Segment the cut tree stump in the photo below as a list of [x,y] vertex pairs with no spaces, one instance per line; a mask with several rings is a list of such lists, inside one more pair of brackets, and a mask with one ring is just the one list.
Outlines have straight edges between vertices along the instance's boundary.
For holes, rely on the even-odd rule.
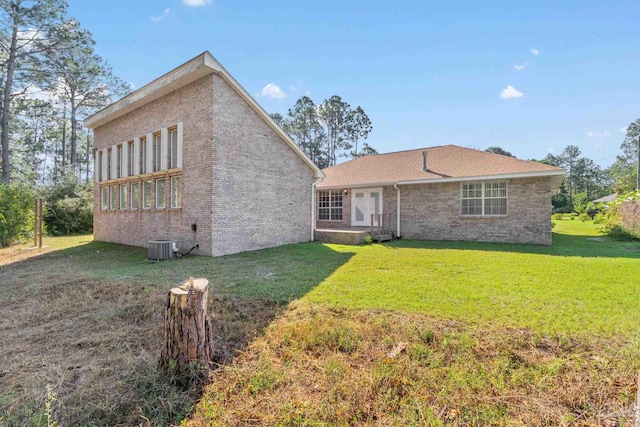
[[210,365],[213,345],[211,319],[207,311],[208,293],[208,280],[203,278],[191,279],[181,285],[170,290],[168,294],[165,312],[165,320],[164,337],[159,364],[159,368],[174,375],[191,377],[208,369]]

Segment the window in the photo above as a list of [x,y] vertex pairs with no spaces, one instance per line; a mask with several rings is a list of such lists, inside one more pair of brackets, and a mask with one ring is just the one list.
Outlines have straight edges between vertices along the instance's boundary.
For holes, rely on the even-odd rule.
[[169,141],[170,139],[169,148],[169,161],[170,169],[178,168],[178,132],[177,128],[173,128],[169,130]]
[[164,178],[162,179],[156,179],[156,183],[155,206],[156,208],[161,209],[165,208],[165,180]]
[[129,141],[127,145],[128,163],[128,176],[133,176],[135,175],[134,164],[134,141]]
[[133,211],[139,208],[139,199],[140,193],[139,188],[140,190],[140,186],[139,182],[134,182],[130,184],[130,207]]
[[120,145],[117,145],[117,160],[116,158],[117,165],[116,174],[116,178],[121,178],[123,175],[122,163],[123,159],[122,152],[123,149],[122,144],[118,144]]
[[110,195],[109,199],[110,207],[111,210],[116,210],[117,187],[117,186],[114,185],[109,187],[110,191]]
[[175,176],[171,178],[171,182],[170,199],[171,208],[180,208],[182,205],[182,176]]
[[153,172],[160,171],[162,167],[162,159],[161,134],[153,134]]
[[102,181],[102,172],[103,174],[102,168],[103,156],[103,152],[104,151],[101,150],[97,151],[97,157],[95,167],[94,166],[96,177],[96,181]]
[[147,141],[146,137],[141,137],[140,140],[140,157],[139,155],[140,163],[140,170],[142,174],[151,172],[147,170],[147,157],[148,159],[147,150]]
[[101,209],[104,210],[108,210],[109,208],[109,200],[108,187],[101,187],[100,192],[101,190]]
[[333,190],[329,191],[318,191],[318,220],[339,221],[343,219],[342,204],[343,204],[342,195],[342,191],[338,190]]
[[144,182],[143,180],[142,195],[142,205],[143,209],[149,209],[151,208],[152,192],[152,181],[150,180],[145,180]]
[[121,184],[119,187],[119,206],[120,210],[126,210],[129,204],[128,203],[128,185],[126,184]]
[[507,181],[486,181],[484,182],[461,183],[461,214],[469,216],[494,216],[507,215]]
[[108,148],[107,153],[107,180],[112,178],[111,169],[112,171],[112,148]]

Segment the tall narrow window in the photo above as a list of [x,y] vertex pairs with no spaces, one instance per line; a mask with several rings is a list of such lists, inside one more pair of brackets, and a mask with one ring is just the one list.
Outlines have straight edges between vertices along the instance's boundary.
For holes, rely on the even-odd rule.
[[97,156],[96,157],[95,166],[94,164],[94,169],[96,176],[96,181],[102,181],[102,168],[103,154],[102,150],[98,150],[100,151],[96,151]]
[[113,185],[109,187],[110,191],[109,202],[111,211],[112,210],[116,210],[117,204],[117,186]]
[[177,128],[171,128],[169,131],[169,142],[170,168],[173,169],[178,167],[178,132]]
[[157,179],[156,181],[155,202],[155,207],[159,209],[161,209],[165,208],[165,179]]
[[148,173],[150,172],[147,168],[147,138],[145,137],[141,137],[140,140],[140,153],[139,157],[140,161],[140,165],[139,167],[142,174]]
[[142,205],[143,209],[150,209],[151,207],[152,195],[152,181],[150,180],[144,180],[142,186]]
[[131,182],[130,195],[130,206],[132,210],[136,210],[139,208],[140,186],[139,182],[133,182],[132,184]]
[[128,163],[128,176],[134,176],[135,174],[134,161],[134,141],[130,141],[127,143]]
[[182,205],[182,176],[175,176],[171,178],[170,200],[171,204],[171,208],[180,208]]
[[161,139],[161,135],[162,134],[158,133],[153,135],[153,172],[162,170],[162,154]]
[[101,187],[100,191],[101,193],[101,209],[104,210],[108,210],[109,208],[109,200],[108,187],[104,186],[106,187]]
[[107,179],[111,179],[112,177],[112,148],[108,148],[107,153]]
[[122,144],[118,144],[117,147],[117,153],[116,164],[117,162],[116,169],[116,178],[121,178],[123,175],[122,165],[123,157],[122,153],[123,149],[123,148]]
[[128,185],[126,184],[121,184],[119,187],[119,206],[120,210],[125,210],[127,209],[129,205],[128,200]]

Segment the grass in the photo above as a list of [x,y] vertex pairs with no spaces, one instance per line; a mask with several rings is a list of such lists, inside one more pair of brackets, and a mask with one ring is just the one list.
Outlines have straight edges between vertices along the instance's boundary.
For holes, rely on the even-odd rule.
[[[57,398],[49,410],[63,425],[165,425],[178,423],[193,411],[192,404],[205,392],[187,423],[198,425],[631,425],[635,395],[635,373],[640,366],[640,316],[637,309],[640,285],[631,280],[640,268],[639,243],[610,241],[590,222],[559,220],[550,247],[460,242],[397,241],[386,245],[345,246],[308,243],[218,258],[192,257],[166,262],[147,262],[145,249],[92,242],[90,236],[46,239],[44,252],[19,248],[0,249],[0,312],[0,342],[12,344],[0,346],[0,425],[43,425],[48,385]],[[157,373],[164,300],[167,290],[191,276],[209,278],[213,301],[217,369],[206,387],[179,388]],[[394,358],[388,353],[401,342],[405,348]]]

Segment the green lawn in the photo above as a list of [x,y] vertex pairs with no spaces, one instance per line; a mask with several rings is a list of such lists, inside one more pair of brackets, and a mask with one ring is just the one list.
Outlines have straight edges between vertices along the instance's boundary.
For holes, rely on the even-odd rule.
[[[197,385],[187,390],[170,384],[156,372],[166,291],[191,277],[208,277],[213,300],[215,344],[223,367],[215,373],[190,421],[195,425],[280,425],[569,425],[582,421],[596,425],[626,425],[633,416],[636,371],[640,368],[640,281],[640,242],[617,242],[602,235],[591,221],[559,220],[554,231],[552,246],[401,240],[386,244],[351,246],[304,243],[216,258],[192,256],[165,262],[147,261],[145,249],[91,241],[91,235],[46,239],[44,252],[18,247],[0,249],[0,280],[4,291],[0,296],[0,343],[0,359],[5,361],[0,374],[0,425],[41,425],[28,420],[42,417],[47,384],[57,394],[56,419],[67,425],[134,425],[147,417],[152,425],[177,424],[188,415],[192,404],[199,398]],[[407,350],[392,361],[385,355],[401,341]]]
[[602,236],[593,222],[558,221],[551,247],[478,243],[465,243],[401,240],[385,245],[375,245],[359,247],[328,245],[333,250],[343,253],[355,252],[354,256],[305,297],[307,301],[352,308],[400,310],[480,323],[488,322],[517,327],[528,327],[541,332],[620,333],[625,335],[640,332],[640,280],[636,280],[640,267],[640,243],[612,241]]

